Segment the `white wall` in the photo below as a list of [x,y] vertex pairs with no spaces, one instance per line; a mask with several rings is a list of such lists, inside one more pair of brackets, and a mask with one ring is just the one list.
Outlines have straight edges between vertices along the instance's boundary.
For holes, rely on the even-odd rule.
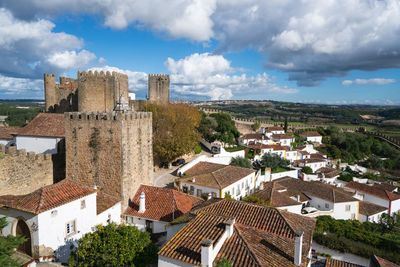
[[8,146],[14,143],[15,141],[14,140],[10,140],[0,139],[0,145]]
[[303,180],[308,182],[311,181],[318,181],[320,180],[318,176],[319,175],[313,174],[308,174],[302,173],[303,179]]
[[113,222],[117,224],[120,224],[121,222],[121,202],[118,202],[113,206],[108,209],[97,215],[96,222],[96,224],[106,225],[109,221],[111,223]]
[[283,177],[288,176],[293,178],[298,179],[298,171],[296,168],[295,170],[291,170],[283,172],[275,173],[271,173],[271,181],[273,181]]
[[307,137],[307,141],[314,143],[318,143],[321,144],[322,142],[322,136],[315,136],[310,137]]
[[368,216],[361,214],[359,214],[359,221],[361,222],[365,222],[367,221],[372,222],[379,223],[380,219],[380,218],[383,214],[388,212],[387,210],[385,211],[379,212],[379,213]]
[[398,212],[400,209],[400,199],[398,200],[392,201],[391,204],[391,216],[394,213]]
[[[220,190],[216,188],[214,188],[203,186],[198,185],[187,181],[188,182],[181,182],[180,184],[180,188],[182,191],[184,186],[186,186],[188,189],[188,194],[192,194],[192,195],[197,196],[197,191],[198,189],[202,190],[202,193],[205,194],[211,193],[215,193],[216,197],[222,197],[223,199],[224,195],[220,196]],[[194,189],[193,193],[190,192],[190,187],[193,186],[194,188]]]
[[[255,173],[253,173],[247,176],[246,176],[232,184],[222,189],[222,197],[224,197],[226,192],[230,193],[231,197],[237,200],[250,194],[254,192],[255,178]],[[239,194],[238,191],[238,187],[239,189]]]
[[301,215],[302,205],[303,204],[299,204],[299,205],[286,206],[280,207],[276,207],[281,210],[285,210],[289,212]]
[[55,154],[57,153],[57,144],[62,138],[37,137],[24,136],[17,136],[16,139],[16,143],[17,149],[24,149],[28,152],[42,153]]
[[159,255],[158,258],[158,267],[189,267],[196,266],[184,262],[175,260]]
[[310,205],[315,208],[322,211],[329,211],[334,209],[334,207],[333,202],[328,201],[314,196],[310,196],[311,198],[309,201]]
[[305,166],[307,166],[311,168],[314,173],[320,168],[325,167],[326,167],[327,163],[326,161],[322,161],[320,162],[306,163]]
[[162,233],[167,231],[167,227],[168,223],[167,222],[157,221],[139,217],[131,216],[125,216],[127,217],[126,220],[127,224],[131,225],[136,226],[139,230],[144,231],[146,230],[146,221],[151,221],[152,223],[151,222],[152,233]]
[[[97,221],[96,206],[96,193],[94,193],[50,210],[44,212],[38,215],[39,235],[39,244],[57,250],[56,253],[57,258],[62,262],[67,262],[69,257],[71,243],[75,242],[85,234],[93,231]],[[66,224],[69,222],[75,220],[75,224],[76,230],[75,234],[67,236],[66,231]],[[81,209],[81,201],[85,199],[85,208]],[[56,211],[56,215],[52,215],[52,211]]]
[[[358,219],[359,210],[358,201],[352,201],[354,202],[350,202],[336,203],[334,205],[334,210],[333,217],[336,219],[342,219],[346,220],[353,219]],[[346,211],[346,206],[349,205],[350,205],[350,210],[348,211]]]

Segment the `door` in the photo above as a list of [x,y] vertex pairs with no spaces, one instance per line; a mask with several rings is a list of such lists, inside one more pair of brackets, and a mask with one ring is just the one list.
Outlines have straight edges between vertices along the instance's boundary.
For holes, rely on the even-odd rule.
[[28,226],[22,219],[18,220],[16,228],[16,235],[18,236],[22,236],[25,238],[25,242],[18,247],[18,251],[22,252],[30,256],[32,256],[32,252],[31,237],[30,230]]

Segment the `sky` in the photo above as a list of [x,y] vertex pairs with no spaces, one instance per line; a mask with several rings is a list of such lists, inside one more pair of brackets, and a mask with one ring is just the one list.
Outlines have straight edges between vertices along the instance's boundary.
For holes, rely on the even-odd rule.
[[43,73],[53,73],[57,76],[76,77],[77,70],[106,70],[123,72],[128,75],[130,91],[135,93],[138,98],[145,98],[147,91],[147,73],[165,73],[171,76],[171,94],[174,100],[209,100],[242,99],[273,100],[311,103],[400,105],[400,0],[268,0],[68,0],[0,0],[0,99],[34,98],[43,99]]

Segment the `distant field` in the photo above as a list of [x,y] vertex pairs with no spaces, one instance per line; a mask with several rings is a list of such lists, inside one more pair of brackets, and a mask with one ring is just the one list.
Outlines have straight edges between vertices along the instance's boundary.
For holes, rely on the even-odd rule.
[[5,123],[6,125],[20,127],[24,126],[24,125],[38,114],[43,108],[43,104],[38,102],[29,100],[29,101],[0,101],[0,116],[4,116],[4,121],[1,123]]

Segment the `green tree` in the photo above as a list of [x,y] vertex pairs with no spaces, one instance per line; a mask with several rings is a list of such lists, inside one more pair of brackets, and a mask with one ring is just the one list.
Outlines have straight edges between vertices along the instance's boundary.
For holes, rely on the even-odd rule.
[[302,168],[301,171],[306,174],[312,174],[313,172],[313,170],[308,166],[306,166]]
[[245,168],[252,168],[252,165],[250,160],[246,158],[238,156],[231,159],[230,165],[237,166]]
[[255,131],[256,131],[260,128],[261,124],[257,119],[251,126],[252,130]]
[[96,231],[87,234],[79,240],[76,254],[75,252],[77,265],[86,267],[95,266],[147,266],[157,261],[157,250],[151,242],[149,233],[140,231],[137,227],[125,225],[117,225],[113,223],[106,226],[99,225]]
[[240,134],[235,125],[235,123],[232,119],[230,115],[226,113],[215,113],[210,115],[211,118],[214,118],[217,123],[217,128],[213,129],[214,133],[214,140],[218,140],[228,144],[236,144],[236,140],[240,135]]
[[281,158],[280,156],[273,154],[264,154],[262,157],[261,161],[261,165],[265,168],[270,168],[273,170],[279,167],[284,168],[288,166],[289,165],[289,161]]
[[[0,235],[0,266],[9,267],[15,267],[20,266],[12,257],[13,254],[15,249],[25,241],[26,240],[22,237],[17,237],[9,235],[10,236],[5,237]],[[0,217],[0,234],[2,230],[2,229],[6,227],[7,226],[7,222],[6,217],[2,217],[1,219]]]
[[217,267],[232,267],[232,265],[230,261],[225,258],[221,258],[221,259],[217,261],[216,266]]
[[289,118],[285,117],[284,126],[284,130],[286,134],[288,130],[288,119]]
[[192,152],[196,145],[198,144],[199,136],[197,129],[199,127],[201,116],[197,109],[188,105],[180,104],[159,105],[152,103],[147,103],[144,108],[147,111],[152,112],[153,122],[153,144],[154,160],[158,162],[169,162],[185,154]]

